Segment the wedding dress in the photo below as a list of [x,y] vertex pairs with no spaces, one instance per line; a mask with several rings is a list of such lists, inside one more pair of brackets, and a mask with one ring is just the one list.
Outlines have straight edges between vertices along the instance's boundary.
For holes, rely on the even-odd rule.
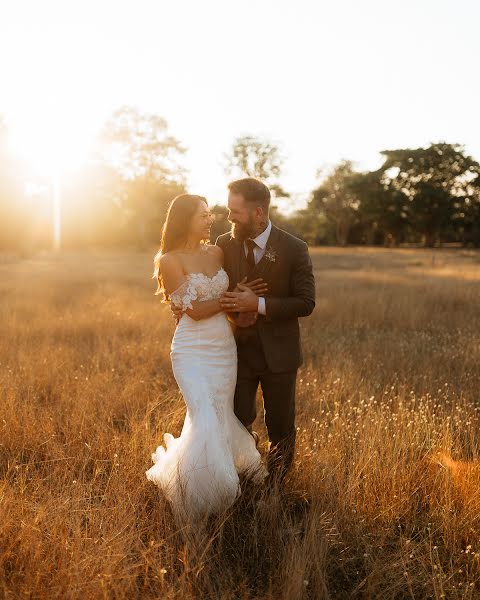
[[[196,321],[184,312],[179,321],[172,340],[170,355],[175,378],[183,396],[187,409],[181,433],[177,439],[171,433],[164,433],[165,449],[161,444],[152,455],[154,465],[146,471],[147,478],[157,484],[169,502],[178,522],[190,521],[229,508],[240,494],[239,473],[244,473],[260,484],[268,473],[255,444],[254,438],[235,415],[233,402],[237,373],[237,352],[235,339],[226,315],[223,311],[210,317]],[[188,274],[186,280],[171,296],[171,302],[185,310],[192,307],[192,300],[204,301],[219,297],[228,289],[229,281],[226,271],[221,267],[213,277],[200,273]]]

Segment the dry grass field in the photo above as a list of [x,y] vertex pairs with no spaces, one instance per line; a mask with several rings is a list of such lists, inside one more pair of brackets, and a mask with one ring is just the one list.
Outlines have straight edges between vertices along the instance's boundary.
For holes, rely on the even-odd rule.
[[[164,431],[179,434],[185,410],[171,372],[169,350],[174,321],[153,291],[151,255],[101,252],[46,254],[23,260],[0,258],[0,598],[29,598],[304,599],[371,599],[480,598],[480,385],[480,253],[468,250],[313,249],[317,282],[317,306],[312,316],[301,321],[306,362],[299,373],[297,400],[297,455],[283,492],[264,496],[244,482],[244,494],[228,513],[211,519],[192,542],[186,532],[177,531],[167,505],[154,485],[144,475]],[[267,448],[261,411],[256,428],[261,434],[261,451]]]

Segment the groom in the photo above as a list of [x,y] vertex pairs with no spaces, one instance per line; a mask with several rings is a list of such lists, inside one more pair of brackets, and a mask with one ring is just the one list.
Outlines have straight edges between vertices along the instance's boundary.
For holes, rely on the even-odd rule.
[[[230,279],[230,287],[220,301],[225,311],[229,312],[237,325],[235,334],[238,352],[238,372],[234,403],[235,414],[248,430],[258,439],[258,435],[251,429],[256,416],[256,394],[259,383],[262,389],[266,424],[270,445],[267,464],[271,477],[282,481],[293,460],[296,434],[295,419],[295,390],[297,369],[303,363],[298,318],[310,315],[315,307],[315,282],[307,244],[272,224],[269,218],[270,191],[264,183],[254,178],[243,178],[228,185],[228,219],[232,224],[231,232],[218,236],[216,243],[224,251],[224,267]],[[242,283],[261,278],[268,286],[268,291],[260,297]]]

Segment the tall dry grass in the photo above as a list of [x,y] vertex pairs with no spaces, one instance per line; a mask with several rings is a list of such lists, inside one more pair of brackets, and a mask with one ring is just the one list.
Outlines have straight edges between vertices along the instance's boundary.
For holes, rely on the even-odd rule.
[[[169,346],[174,326],[166,308],[153,295],[150,255],[96,253],[41,257],[0,263],[0,507],[0,595],[5,598],[289,598],[478,598],[480,590],[480,469],[476,463],[479,452],[480,366],[480,254],[471,252],[350,249],[313,250],[319,297],[314,314],[302,323],[306,363],[299,373],[297,401],[298,438],[296,459],[284,491],[266,495],[244,482],[244,494],[231,510],[210,520],[201,531],[177,531],[165,500],[143,474],[151,464],[150,455],[166,430],[179,435],[185,411],[170,369]],[[260,412],[257,426],[265,452],[266,438]]]

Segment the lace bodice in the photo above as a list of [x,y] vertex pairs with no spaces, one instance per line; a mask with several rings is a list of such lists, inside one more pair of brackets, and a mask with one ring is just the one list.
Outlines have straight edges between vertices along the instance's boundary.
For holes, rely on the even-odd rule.
[[228,273],[221,267],[214,276],[210,277],[202,273],[191,273],[186,276],[186,281],[178,288],[170,294],[170,299],[172,304],[182,309],[183,313],[188,308],[193,309],[192,301],[196,300],[200,301],[204,301],[220,297],[228,289],[229,283]]

